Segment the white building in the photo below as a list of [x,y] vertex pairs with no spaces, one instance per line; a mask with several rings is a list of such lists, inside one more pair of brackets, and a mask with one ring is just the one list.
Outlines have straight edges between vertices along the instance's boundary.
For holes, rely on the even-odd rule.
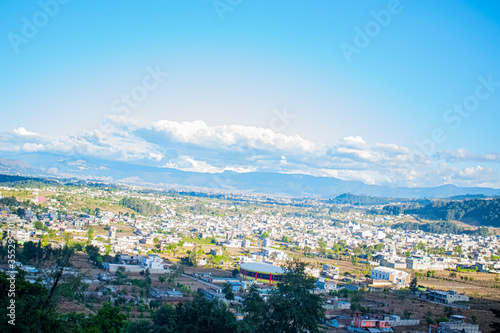
[[27,242],[30,240],[30,233],[23,229],[20,229],[16,231],[15,235],[15,239],[20,242],[22,243]]
[[272,258],[279,261],[284,260],[287,258],[287,254],[283,251],[271,248],[265,248],[260,252],[262,252],[262,256],[268,258]]
[[371,273],[371,278],[375,280],[384,280],[389,281],[395,284],[399,287],[404,287],[410,284],[410,274],[405,272],[390,268],[381,266],[372,268]]
[[269,238],[265,238],[263,242],[263,246],[266,247],[270,247],[274,245],[274,244],[273,240]]
[[158,255],[153,255],[151,254],[146,257],[142,257],[141,267],[144,269],[148,268],[151,270],[155,270],[164,269],[163,261],[162,257],[161,259]]
[[110,227],[109,230],[109,238],[113,238],[112,239],[116,238],[116,227]]

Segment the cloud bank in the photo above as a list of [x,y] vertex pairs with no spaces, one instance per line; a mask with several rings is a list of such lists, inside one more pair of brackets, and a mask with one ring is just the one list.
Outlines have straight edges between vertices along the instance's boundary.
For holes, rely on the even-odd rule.
[[344,180],[358,180],[368,184],[396,186],[435,186],[449,184],[460,186],[479,186],[500,188],[499,164],[500,153],[474,154],[464,149],[439,152],[430,157],[420,152],[391,143],[369,143],[359,136],[346,137],[331,146],[306,140],[298,135],[287,135],[265,128],[237,125],[208,126],[204,121],[180,122],[166,120],[150,121],[144,119],[116,116],[106,116],[97,129],[74,136],[53,137],[40,134],[21,127],[0,134],[0,153],[23,154],[42,152],[76,156],[81,160],[92,157],[113,161],[123,161],[134,164],[208,173],[219,173],[225,171],[245,172],[260,171],[303,174],[334,177]]

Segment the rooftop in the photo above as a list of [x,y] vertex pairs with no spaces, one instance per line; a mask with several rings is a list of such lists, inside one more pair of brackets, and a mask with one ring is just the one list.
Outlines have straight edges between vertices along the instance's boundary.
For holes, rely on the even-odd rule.
[[245,270],[263,273],[281,274],[285,274],[285,270],[283,268],[269,264],[263,263],[244,263],[240,265],[240,267]]

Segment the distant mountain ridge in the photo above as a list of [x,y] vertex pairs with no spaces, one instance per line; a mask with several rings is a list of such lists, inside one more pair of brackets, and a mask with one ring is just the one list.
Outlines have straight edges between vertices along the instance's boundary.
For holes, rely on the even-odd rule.
[[297,197],[310,197],[333,198],[345,193],[377,197],[406,198],[441,198],[471,195],[500,196],[500,189],[496,189],[476,187],[459,187],[452,185],[445,185],[434,187],[418,187],[412,188],[369,185],[359,181],[346,181],[331,177],[318,177],[300,174],[287,174],[268,172],[257,172],[239,173],[231,171],[215,174],[184,171],[170,168],[164,168],[134,164],[116,161],[107,161],[95,158],[78,159],[54,154],[40,152],[21,155],[22,160],[15,160],[0,158],[0,173],[24,176],[39,176],[65,178],[75,178],[91,180],[99,180],[110,183],[149,184],[166,186],[171,185],[225,192],[237,192],[256,193]]

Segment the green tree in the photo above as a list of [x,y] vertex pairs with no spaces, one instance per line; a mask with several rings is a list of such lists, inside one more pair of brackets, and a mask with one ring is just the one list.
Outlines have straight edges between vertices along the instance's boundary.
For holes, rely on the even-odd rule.
[[204,297],[196,294],[191,302],[181,303],[177,304],[175,308],[169,305],[160,307],[153,315],[153,332],[191,333],[233,333],[237,332],[238,324],[235,317],[227,308],[224,303],[214,300],[208,300]]
[[[15,300],[14,310],[15,316],[9,317],[10,311],[8,307],[11,306],[10,301],[11,297],[7,297],[10,289],[10,276],[0,271],[0,289],[3,295],[0,299],[0,315],[3,317],[0,321],[0,332],[54,332],[61,331],[61,325],[55,307],[57,305],[49,300],[50,291],[38,282],[32,284],[24,279],[25,274],[17,274],[15,280],[15,295],[13,299]],[[11,319],[15,326],[8,323]]]
[[490,326],[492,329],[491,333],[500,333],[500,322],[498,322],[499,319],[500,321],[500,310],[496,309],[490,309],[490,311],[494,314],[497,321],[497,322],[491,323]]
[[242,305],[243,305],[243,311],[247,314],[243,320],[247,327],[247,330],[255,332],[258,332],[260,326],[264,321],[264,319],[267,315],[266,307],[266,303],[260,295],[257,287],[253,283],[249,290],[247,295],[245,295]]
[[262,324],[263,331],[268,332],[308,332],[315,333],[320,331],[317,325],[320,321],[324,319],[324,310],[322,306],[322,299],[319,295],[311,293],[315,288],[316,278],[307,275],[305,271],[307,264],[294,258],[294,260],[288,262],[285,266],[286,273],[283,278],[283,282],[278,283],[278,287],[277,291],[271,294],[268,301],[268,314]]
[[139,320],[141,321],[136,321],[132,322],[132,321],[126,323],[124,327],[124,333],[146,333],[151,332],[153,326],[151,322],[147,320]]
[[417,277],[415,277],[411,280],[409,288],[411,293],[414,294],[415,294],[418,289],[417,282],[418,284]]
[[444,310],[444,312],[447,318],[450,318],[454,313],[454,311],[452,307],[445,307]]
[[126,317],[120,313],[120,308],[111,306],[110,302],[105,302],[99,310],[96,316],[89,316],[88,322],[85,326],[88,332],[100,332],[119,333],[124,325]]
[[90,227],[87,233],[87,244],[90,244],[94,236],[94,228],[92,227]]
[[323,241],[319,241],[318,244],[319,250],[319,254],[321,255],[325,255],[326,251],[326,243]]
[[[0,291],[4,294],[0,299],[0,315],[5,319],[0,321],[0,332],[66,332],[66,324],[56,309],[57,305],[64,299],[73,297],[73,290],[77,290],[80,282],[79,278],[63,278],[63,271],[62,267],[67,267],[75,249],[67,246],[61,249],[53,250],[49,246],[43,250],[46,260],[51,260],[50,265],[55,265],[62,268],[55,270],[51,277],[52,281],[50,288],[46,288],[38,282],[32,283],[28,282],[25,278],[26,272],[19,270],[15,277],[15,293],[9,297],[11,281],[11,277],[0,271]],[[15,299],[15,326],[8,324],[10,311],[7,307],[11,305],[10,299]]]
[[235,296],[232,289],[232,285],[228,283],[227,282],[224,286],[223,290],[222,290],[225,295],[225,298],[228,300],[234,300]]
[[115,274],[116,277],[120,280],[124,280],[128,277],[126,273],[125,272],[125,267],[121,266],[119,266],[116,271]]

